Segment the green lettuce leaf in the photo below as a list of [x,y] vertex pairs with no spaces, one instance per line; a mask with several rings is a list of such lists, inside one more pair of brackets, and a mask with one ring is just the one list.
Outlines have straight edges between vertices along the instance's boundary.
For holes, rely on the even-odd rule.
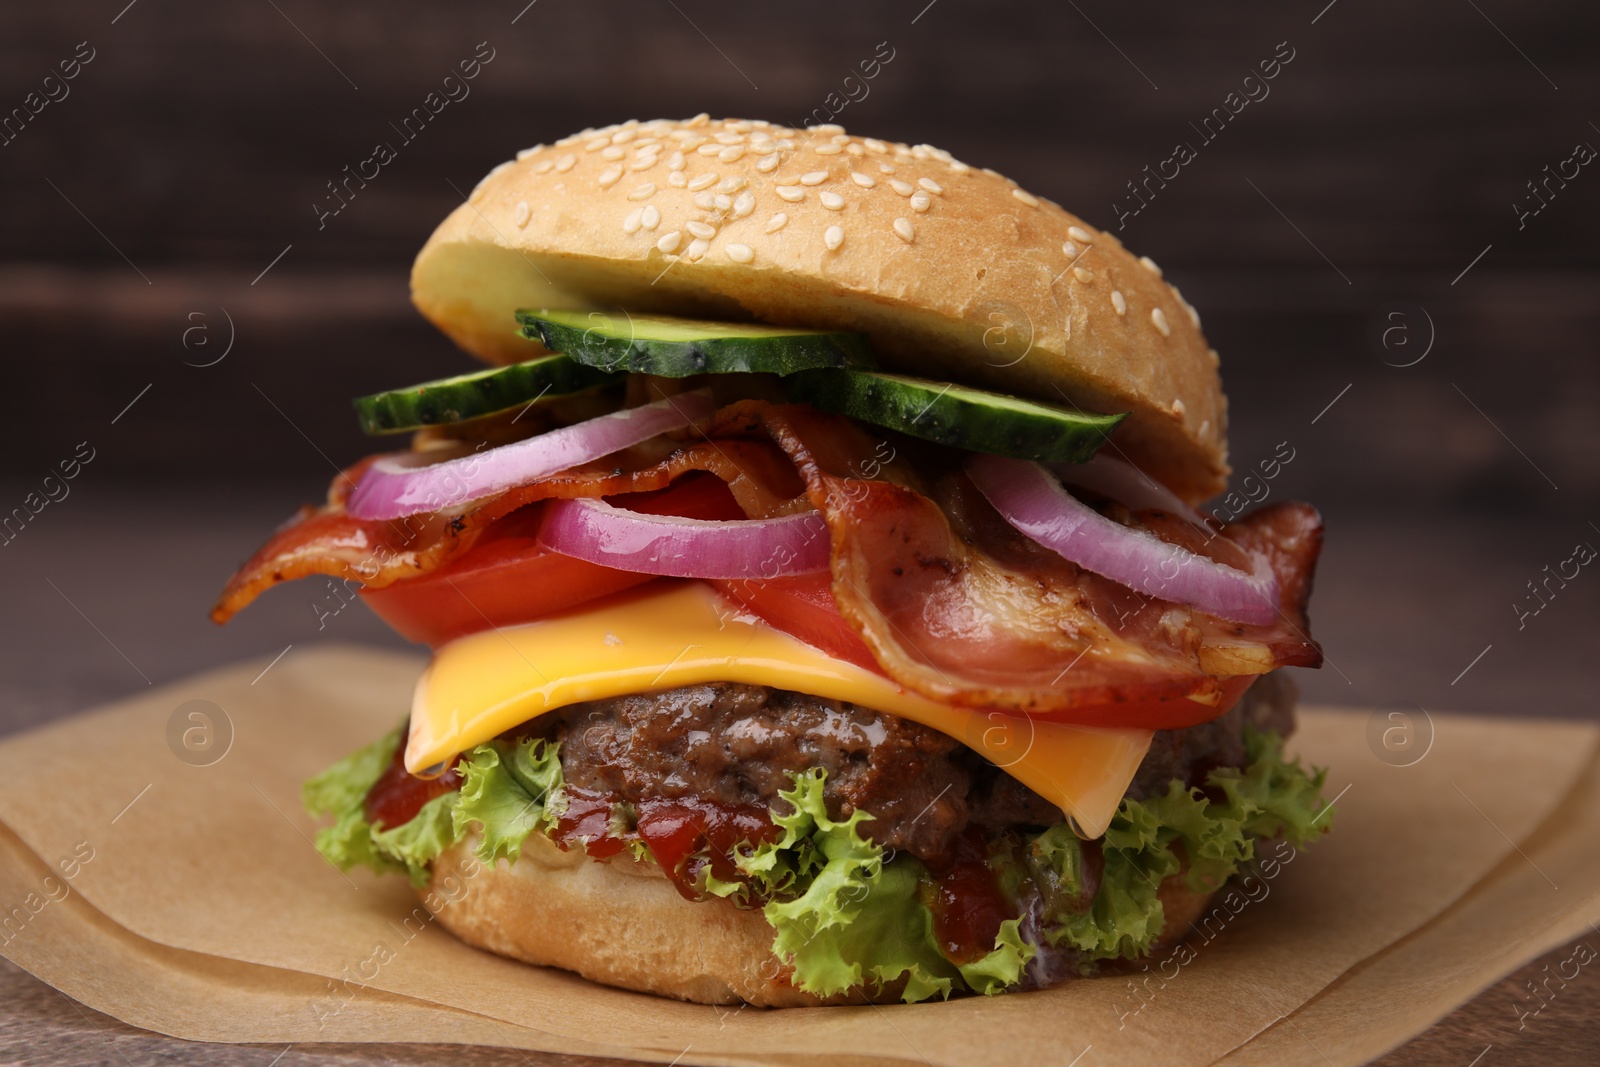
[[[1212,770],[1206,781],[1212,796],[1171,781],[1167,793],[1140,801],[1125,799],[1102,840],[1104,864],[1099,890],[1087,909],[1057,908],[1052,916],[1059,925],[1049,935],[1053,944],[1067,943],[1082,953],[1086,962],[1115,957],[1134,959],[1144,954],[1166,926],[1158,891],[1160,883],[1188,864],[1184,882],[1196,892],[1217,889],[1254,857],[1254,840],[1283,836],[1298,848],[1323,834],[1331,824],[1331,812],[1320,796],[1326,771],[1308,774],[1297,761],[1284,761],[1280,737],[1246,729],[1247,767]],[[1081,875],[1081,853],[1064,824],[1043,833],[1029,845],[1029,864],[1069,889]]]
[[788,813],[773,809],[773,821],[784,831],[778,841],[765,843],[746,855],[736,856],[736,864],[771,898],[762,912],[775,930],[773,953],[793,968],[796,987],[826,998],[869,982],[880,987],[904,979],[903,999],[910,1003],[936,996],[946,997],[963,982],[982,993],[995,993],[1016,982],[1035,949],[1021,940],[1015,919],[1003,925],[994,950],[978,961],[959,968],[944,957],[934,936],[933,916],[921,898],[920,887],[927,877],[925,867],[907,855],[886,864],[884,849],[862,836],[858,827],[872,816],[858,810],[843,822],[829,817],[823,798],[824,771],[795,775],[792,789],[779,794],[794,809]]
[[305,782],[302,787],[302,804],[311,815],[341,815],[362,805],[366,795],[390,762],[401,741],[404,728],[399,727],[334,764]]
[[380,874],[397,873],[406,870],[404,865],[379,851],[372,838],[372,828],[366,819],[363,810],[358,806],[340,814],[333,825],[317,831],[314,841],[315,847],[330,862],[341,871],[348,871],[358,866],[365,866]]
[[438,797],[424,805],[412,820],[395,828],[377,829],[365,818],[365,797],[391,761],[403,738],[403,726],[344,758],[306,782],[302,788],[302,803],[312,815],[333,815],[336,822],[318,832],[314,843],[320,853],[343,872],[362,865],[381,873],[407,872],[414,887],[428,884],[428,863],[459,839],[453,828],[453,812],[457,799],[454,793]]
[[972,963],[959,965],[960,974],[970,989],[985,995],[998,994],[1018,982],[1024,969],[1037,953],[1037,947],[1023,939],[1020,932],[1020,918],[1003,921],[996,939],[996,947],[987,955]]
[[397,827],[371,831],[370,835],[373,846],[381,854],[403,864],[414,887],[421,888],[427,885],[430,879],[429,863],[460,838],[454,829],[454,814],[458,801],[458,793],[451,792],[428,801],[411,820]]
[[549,825],[565,807],[562,797],[563,780],[558,743],[540,739],[525,739],[518,742],[495,740],[476,747],[461,768],[464,780],[453,815],[453,830],[458,840],[474,822],[481,827],[482,839],[476,851],[479,857],[490,864],[501,858],[513,863],[520,855],[521,848],[528,835]]

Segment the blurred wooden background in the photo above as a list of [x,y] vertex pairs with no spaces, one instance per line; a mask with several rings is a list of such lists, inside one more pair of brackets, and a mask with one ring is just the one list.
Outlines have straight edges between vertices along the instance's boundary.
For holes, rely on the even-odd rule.
[[[1305,680],[1314,697],[1351,703],[1593,715],[1600,577],[1581,573],[1520,627],[1513,604],[1583,539],[1600,546],[1599,175],[1592,165],[1550,186],[1537,216],[1527,184],[1565,166],[1579,143],[1600,145],[1600,11],[1589,5],[1491,0],[1384,6],[1352,0],[1217,5],[981,4],[960,0],[767,6],[679,2],[202,3],[197,0],[64,0],[0,13],[0,110],[56,95],[0,147],[0,337],[9,403],[0,471],[3,515],[87,439],[96,458],[0,555],[0,579],[21,631],[5,652],[6,721],[19,725],[217,660],[318,640],[307,586],[280,592],[221,634],[200,618],[212,592],[273,522],[366,447],[347,406],[350,395],[465,369],[467,361],[408,308],[409,257],[484,171],[524,146],[630,116],[730,113],[799,123],[875,54],[893,54],[837,119],[855,131],[950,148],[1113,229],[1129,183],[1188,140],[1199,155],[1119,232],[1132,248],[1155,257],[1201,311],[1233,398],[1233,453],[1242,472],[1286,440],[1297,457],[1270,488],[1323,506],[1331,537],[1313,617],[1335,667]],[[489,49],[493,60],[364,190],[320,230],[313,206],[344,167],[362,160],[461,60]],[[1194,129],[1271,58],[1293,57],[1209,144]],[[340,617],[335,638],[391,641],[367,618]],[[46,81],[64,59],[93,52],[71,81]]]

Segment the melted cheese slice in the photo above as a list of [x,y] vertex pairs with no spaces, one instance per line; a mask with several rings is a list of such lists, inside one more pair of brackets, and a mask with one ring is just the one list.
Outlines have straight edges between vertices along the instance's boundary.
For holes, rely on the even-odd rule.
[[1061,808],[1090,838],[1103,834],[1150,744],[1151,731],[1078,727],[1021,716],[952,707],[905,690],[883,676],[831,656],[730,605],[707,585],[653,583],[642,592],[601,601],[599,606],[532,623],[472,634],[441,647],[416,686],[405,763],[413,773],[439,764],[533,718],[574,703],[717,681],[763,685],[858,704],[923,724],[961,741]]

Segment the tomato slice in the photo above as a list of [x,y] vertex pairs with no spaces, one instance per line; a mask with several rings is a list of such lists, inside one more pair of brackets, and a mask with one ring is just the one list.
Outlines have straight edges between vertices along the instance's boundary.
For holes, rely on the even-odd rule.
[[528,622],[649,580],[651,576],[608,568],[548,551],[534,539],[543,508],[535,506],[519,510],[490,526],[474,547],[441,568],[378,589],[363,589],[360,596],[375,613],[406,639],[434,647],[481,630]]
[[[533,504],[492,524],[469,551],[440,569],[378,589],[363,590],[362,597],[381,618],[408,639],[435,647],[482,629],[527,623],[648,581],[655,577],[606,567],[545,550],[535,540],[543,508]],[[828,571],[782,577],[717,580],[710,582],[720,593],[771,625],[836,658],[884,674],[870,650],[838,610]],[[1128,699],[1037,716],[1045,720],[1091,726],[1158,729],[1176,729],[1208,722],[1232,707],[1254,678],[1247,676],[1223,680],[1219,701],[1208,705],[1184,698],[1141,699],[1137,692],[1128,693]],[[662,490],[607,497],[612,504],[639,512],[713,520],[737,520],[745,517],[723,480],[709,474],[693,474]]]
[[[606,567],[546,550],[535,540],[544,509],[537,504],[521,509],[490,525],[472,548],[441,568],[376,589],[362,590],[363,601],[382,619],[407,639],[434,647],[481,630],[530,622],[653,579],[653,576]],[[718,520],[745,518],[724,482],[708,473],[684,477],[663,490],[613,496],[608,502],[639,512]]]
[[834,657],[882,674],[882,670],[870,650],[840,613],[832,592],[830,573],[824,571],[783,577],[716,580],[709,582],[720,592],[769,624]]

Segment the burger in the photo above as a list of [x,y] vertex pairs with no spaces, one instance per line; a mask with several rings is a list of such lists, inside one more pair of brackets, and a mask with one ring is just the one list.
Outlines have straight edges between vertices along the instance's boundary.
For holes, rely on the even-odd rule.
[[1236,517],[1197,509],[1226,486],[1226,399],[1197,315],[1151,260],[1013,181],[928,146],[703,116],[586,130],[497,166],[435,231],[413,264],[412,296],[422,315],[489,368],[357,399],[363,429],[391,443],[339,473],[322,505],[304,508],[231,578],[212,615],[220,624],[272,585],[313,574],[346,580],[387,624],[433,652],[402,724],[306,783],[306,806],[332,819],[315,842],[330,862],[407,875],[436,920],[470,945],[616,986],[702,1002],[789,1007],[1034,990],[1145,959],[1179,942],[1269,841],[1300,848],[1330,826],[1322,777],[1283,755],[1295,698],[1281,668],[1320,665],[1306,609],[1324,526],[1310,505],[1278,502]]

